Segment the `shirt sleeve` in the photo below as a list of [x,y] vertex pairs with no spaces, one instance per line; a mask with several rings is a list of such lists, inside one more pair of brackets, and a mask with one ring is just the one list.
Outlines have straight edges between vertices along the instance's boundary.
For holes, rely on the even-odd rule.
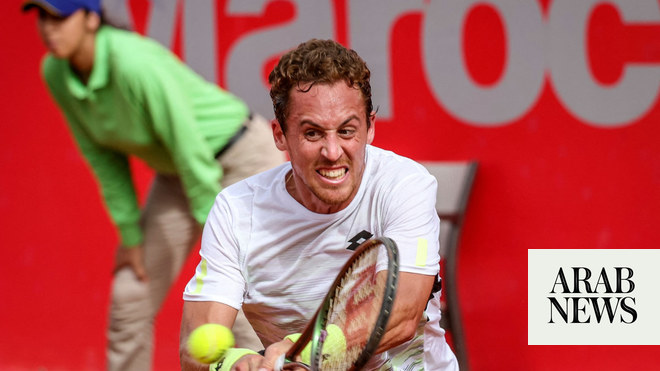
[[429,275],[436,275],[439,270],[439,220],[435,206],[437,187],[437,179],[421,170],[397,180],[391,187],[391,193],[387,200],[384,230],[384,235],[390,237],[396,242],[399,249],[401,271]]
[[228,205],[221,194],[217,199],[211,211],[203,232],[200,252],[201,260],[196,269],[194,277],[189,281],[184,290],[183,299],[190,301],[213,301],[220,302],[238,309],[241,307],[246,286],[245,279],[241,272],[240,248],[232,229],[234,221]]
[[93,171],[99,184],[103,200],[114,223],[119,231],[121,242],[124,246],[132,246],[140,244],[143,238],[142,232],[139,226],[140,212],[132,179],[128,158],[122,154],[99,146],[87,135],[84,124],[77,117],[75,109],[70,103],[71,98],[62,85],[57,83],[57,74],[63,73],[55,68],[52,58],[47,58],[44,62],[42,68],[43,75],[51,93],[67,120],[69,127],[79,149]]
[[[143,104],[156,136],[168,150],[180,177],[187,197],[189,201],[192,215],[202,225],[205,221],[216,196],[220,191],[220,180],[222,176],[222,170],[214,157],[214,150],[210,148],[196,124],[195,115],[192,99],[186,91],[186,83],[175,79],[167,72],[169,67],[158,64],[139,75],[140,85],[132,88],[140,91]],[[191,78],[198,78],[191,74]]]

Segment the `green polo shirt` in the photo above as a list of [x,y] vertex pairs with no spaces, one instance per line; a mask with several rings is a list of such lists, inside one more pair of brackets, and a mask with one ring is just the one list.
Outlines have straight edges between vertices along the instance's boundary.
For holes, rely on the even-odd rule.
[[182,182],[194,219],[203,224],[218,192],[222,171],[213,155],[228,142],[249,115],[248,107],[235,96],[204,80],[158,43],[135,33],[102,26],[96,36],[94,66],[86,86],[74,73],[66,60],[57,59],[48,54],[43,60],[42,73],[52,95],[66,117],[72,133],[81,151],[96,175],[108,210],[120,233],[123,246],[141,244],[143,236],[139,224],[140,212],[130,172],[128,156],[137,156],[159,173],[178,175]]

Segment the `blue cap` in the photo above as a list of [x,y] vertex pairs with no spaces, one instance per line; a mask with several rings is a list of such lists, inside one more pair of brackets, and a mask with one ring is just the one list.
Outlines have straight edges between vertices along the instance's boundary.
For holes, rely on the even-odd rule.
[[45,10],[49,13],[57,16],[66,17],[72,14],[78,10],[83,9],[101,14],[101,7],[100,0],[29,0],[24,2],[22,8],[24,12],[34,7],[38,7]]

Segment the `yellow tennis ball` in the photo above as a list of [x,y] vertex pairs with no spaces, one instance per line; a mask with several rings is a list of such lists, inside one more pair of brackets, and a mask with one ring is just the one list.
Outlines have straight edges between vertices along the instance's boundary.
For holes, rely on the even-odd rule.
[[[326,327],[327,335],[326,339],[324,342],[322,350],[322,363],[325,364],[329,363],[331,364],[338,360],[343,359],[344,355],[346,352],[346,339],[341,329],[337,325],[331,324]],[[308,343],[301,353],[301,361],[308,364],[311,362],[311,343]]]
[[217,324],[207,323],[196,328],[190,335],[187,342],[187,346],[189,354],[198,361],[205,364],[210,364],[217,361],[223,357],[227,349],[232,348],[235,343],[233,333],[227,327]]

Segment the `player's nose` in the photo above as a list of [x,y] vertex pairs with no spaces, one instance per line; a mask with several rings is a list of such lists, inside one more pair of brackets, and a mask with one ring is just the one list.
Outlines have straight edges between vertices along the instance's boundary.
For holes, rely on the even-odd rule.
[[324,139],[324,143],[322,148],[321,153],[326,159],[333,162],[339,160],[343,154],[343,150],[341,146],[341,141],[334,135],[329,135]]

